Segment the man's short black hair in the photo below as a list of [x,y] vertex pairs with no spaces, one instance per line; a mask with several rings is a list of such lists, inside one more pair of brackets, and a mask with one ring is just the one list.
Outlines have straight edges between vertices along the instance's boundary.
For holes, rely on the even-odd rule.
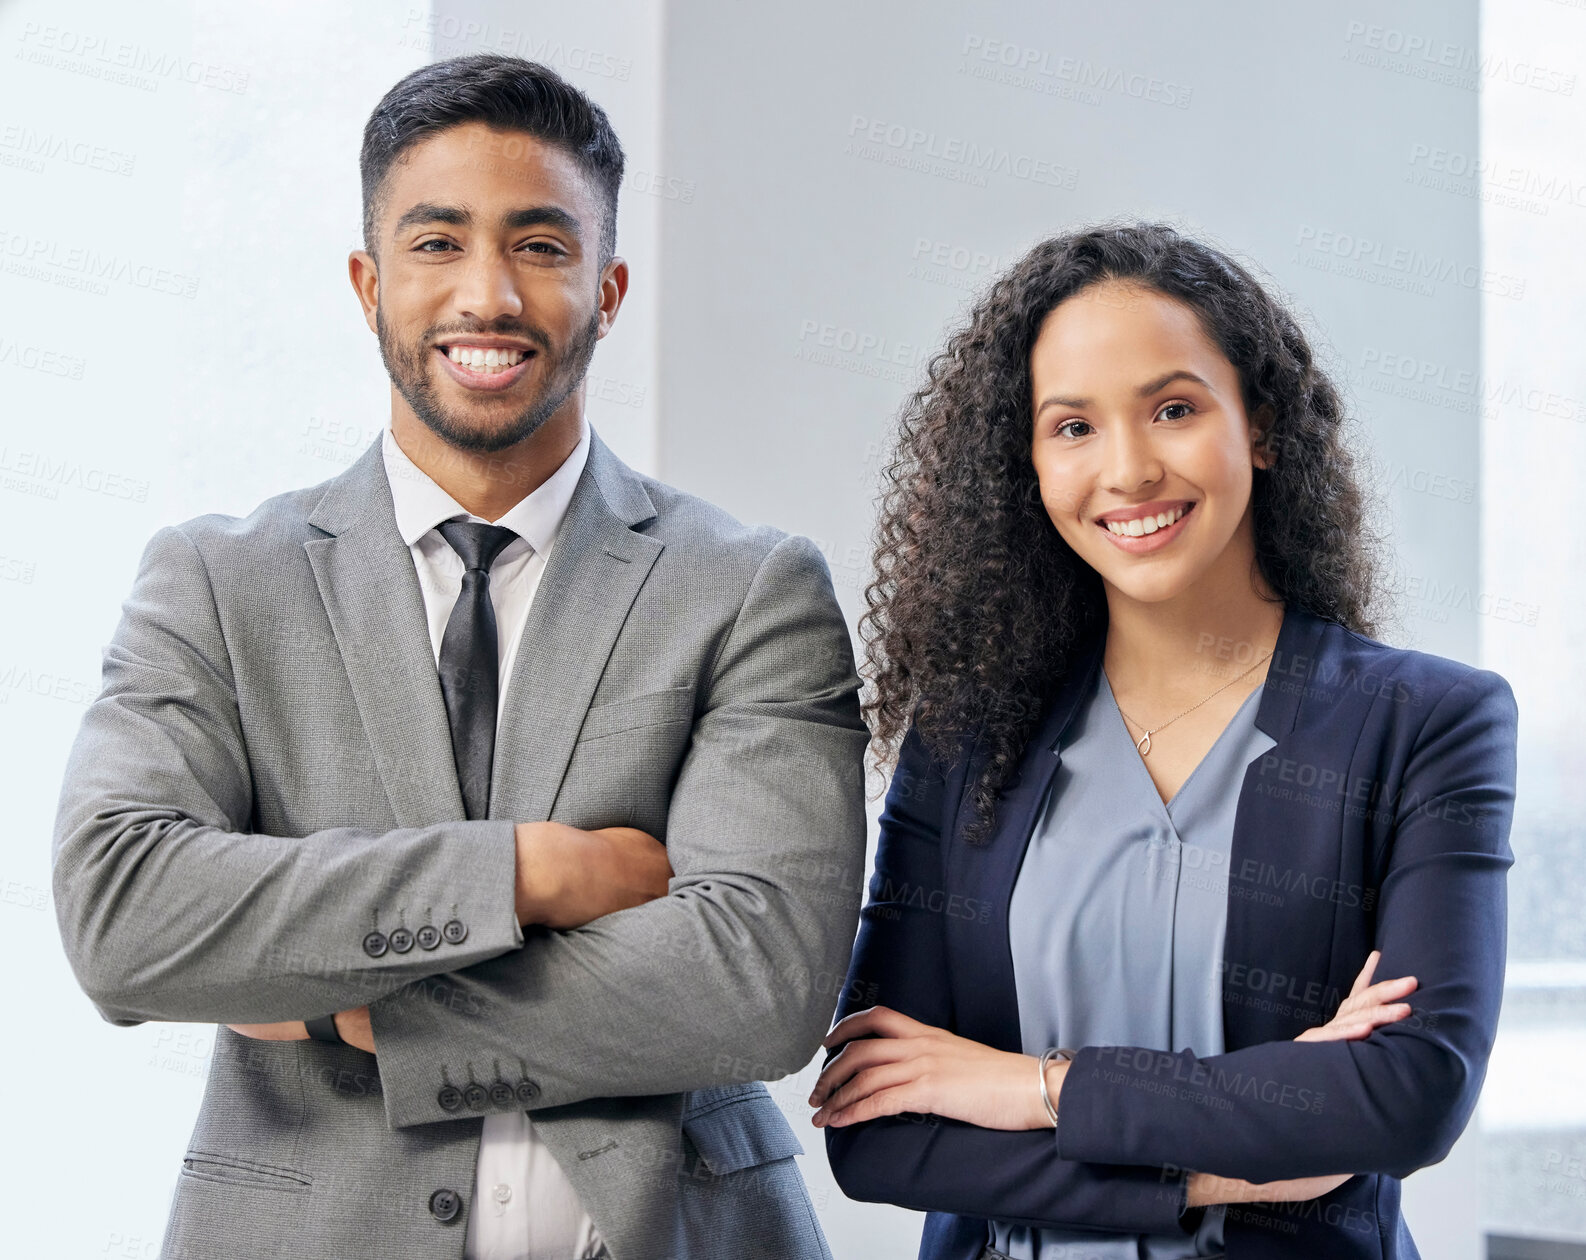
[[379,102],[366,124],[360,157],[364,248],[377,257],[378,227],[384,204],[383,185],[390,168],[406,150],[432,135],[456,125],[477,121],[496,129],[522,132],[570,153],[605,202],[600,238],[600,264],[607,262],[615,252],[617,202],[625,155],[603,109],[545,65],[500,54],[479,54],[446,59],[419,68],[401,79]]

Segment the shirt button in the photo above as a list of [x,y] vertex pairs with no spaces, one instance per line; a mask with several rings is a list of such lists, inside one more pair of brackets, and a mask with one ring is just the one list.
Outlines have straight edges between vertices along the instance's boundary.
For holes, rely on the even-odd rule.
[[505,1183],[498,1183],[493,1188],[492,1194],[496,1202],[504,1204],[510,1200],[512,1194],[511,1187]]

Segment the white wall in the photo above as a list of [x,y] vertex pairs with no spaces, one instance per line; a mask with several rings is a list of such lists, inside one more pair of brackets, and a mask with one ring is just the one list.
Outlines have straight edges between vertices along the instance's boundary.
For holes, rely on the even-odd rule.
[[[1094,218],[1159,215],[1208,236],[1264,268],[1312,317],[1358,401],[1390,500],[1395,550],[1409,604],[1396,640],[1469,661],[1476,655],[1476,619],[1445,594],[1478,588],[1477,421],[1398,387],[1395,355],[1475,365],[1483,289],[1513,291],[1517,280],[1482,274],[1477,201],[1428,195],[1414,186],[1419,147],[1469,151],[1476,141],[1476,92],[1429,82],[1386,51],[1406,34],[1468,50],[1476,44],[1476,0],[1396,4],[1391,22],[1364,5],[1077,3],[810,0],[793,7],[669,0],[666,33],[665,167],[694,194],[663,205],[664,318],[661,328],[661,475],[750,519],[768,520],[821,541],[852,625],[863,609],[877,460],[908,386],[974,291],[1037,239]],[[1476,1160],[1466,1151],[1406,1182],[1407,1215],[1426,1255],[1461,1260],[1478,1255]],[[913,1255],[920,1217],[842,1199],[811,1140],[807,1170],[837,1255],[852,1260]],[[778,1093],[801,1123],[811,1070]],[[984,173],[964,158],[971,144],[1001,168]]]
[[[387,419],[387,383],[345,277],[345,254],[358,244],[357,148],[366,114],[395,79],[431,58],[496,48],[547,61],[608,108],[630,158],[618,246],[634,267],[627,307],[594,359],[591,421],[628,462],[756,519],[813,536],[824,547],[851,624],[861,612],[877,457],[910,380],[975,288],[1040,236],[1095,218],[1132,213],[1172,218],[1255,261],[1310,314],[1355,393],[1386,483],[1407,608],[1397,639],[1469,661],[1478,651],[1478,421],[1457,392],[1402,380],[1402,363],[1479,364],[1481,304],[1508,311],[1550,282],[1556,253],[1512,249],[1484,264],[1476,198],[1427,187],[1434,151],[1477,152],[1478,93],[1401,51],[1407,38],[1463,52],[1477,46],[1476,0],[1393,6],[1224,4],[1211,11],[1159,1],[1124,5],[809,0],[799,7],[617,0],[586,4],[286,0],[265,7],[177,0],[23,0],[0,9],[0,401],[0,785],[14,815],[0,854],[0,947],[35,964],[16,973],[24,1031],[6,1054],[10,1131],[0,1162],[21,1203],[0,1234],[16,1254],[154,1256],[207,1067],[206,1030],[165,1025],[113,1030],[95,1017],[64,964],[50,904],[48,843],[61,769],[143,544],[158,525],[206,511],[246,512],[266,495],[333,476]],[[802,1102],[814,1068],[772,1089],[806,1140],[805,1170],[836,1253],[847,1258],[913,1255],[919,1217],[842,1199]],[[1470,1138],[1453,1160],[1406,1183],[1407,1214],[1427,1256],[1474,1258],[1480,1201]],[[1009,168],[982,174],[956,156],[972,143]],[[1487,580],[1519,599],[1545,571]]]
[[[640,0],[591,6],[511,5],[511,22],[477,32],[407,0],[274,0],[268,5],[146,0],[134,7],[107,0],[23,1],[0,10],[0,538],[0,790],[11,814],[0,848],[0,948],[30,964],[17,969],[4,1058],[7,1120],[0,1169],[24,1210],[0,1225],[0,1250],[8,1255],[154,1257],[208,1068],[212,1028],[152,1023],[126,1030],[103,1024],[77,987],[62,954],[50,896],[49,839],[64,759],[85,707],[98,691],[100,661],[145,542],[160,525],[210,511],[244,514],[270,494],[330,478],[360,453],[389,420],[389,383],[346,276],[346,255],[361,244],[357,157],[365,118],[392,83],[425,62],[507,34],[598,97],[611,113],[637,172],[656,169],[656,59],[633,50],[658,46],[659,9]],[[618,227],[635,279],[624,312],[591,367],[589,417],[619,454],[641,468],[653,464],[656,197],[631,195]],[[566,61],[588,48],[611,48],[624,77],[583,73]]]

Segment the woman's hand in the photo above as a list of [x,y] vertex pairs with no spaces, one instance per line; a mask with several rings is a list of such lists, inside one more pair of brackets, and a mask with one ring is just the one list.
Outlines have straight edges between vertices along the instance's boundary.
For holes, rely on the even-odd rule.
[[[837,1127],[901,1113],[933,1114],[992,1129],[1019,1130],[1052,1127],[1039,1090],[1037,1057],[1000,1051],[925,1024],[881,1005],[847,1016],[835,1026],[822,1043],[827,1048],[847,1043],[821,1073],[808,1102],[819,1109],[811,1119],[817,1127]],[[1058,1061],[1047,1066],[1048,1089],[1055,1102],[1068,1063]]]
[[1412,1006],[1400,1000],[1412,993],[1419,983],[1414,976],[1408,976],[1372,984],[1372,978],[1381,955],[1374,949],[1369,955],[1350,992],[1328,1024],[1307,1030],[1296,1037],[1296,1041],[1322,1041],[1363,1039],[1379,1026],[1395,1022],[1412,1014]]
[[[1301,1032],[1296,1041],[1362,1040],[1378,1027],[1398,1021],[1413,1013],[1410,1005],[1400,1000],[1414,991],[1418,982],[1413,975],[1372,984],[1381,951],[1371,951],[1348,996],[1327,1024]],[[1196,1172],[1189,1178],[1187,1205],[1191,1207],[1233,1203],[1301,1201],[1322,1196],[1351,1178],[1346,1174],[1257,1183]]]
[[[369,1013],[367,1005],[355,1009],[336,1013],[333,1018],[338,1032],[345,1042],[372,1054],[376,1053]],[[231,1024],[225,1025],[241,1035],[256,1039],[275,1041],[303,1040],[309,1038],[305,1022],[300,1020],[261,1024]]]

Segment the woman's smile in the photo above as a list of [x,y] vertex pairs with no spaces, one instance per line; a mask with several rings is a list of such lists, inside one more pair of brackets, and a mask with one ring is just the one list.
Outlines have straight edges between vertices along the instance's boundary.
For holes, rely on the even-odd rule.
[[1156,501],[1136,507],[1116,510],[1094,518],[1096,525],[1116,547],[1128,553],[1138,555],[1153,553],[1168,546],[1183,533],[1196,501]]

